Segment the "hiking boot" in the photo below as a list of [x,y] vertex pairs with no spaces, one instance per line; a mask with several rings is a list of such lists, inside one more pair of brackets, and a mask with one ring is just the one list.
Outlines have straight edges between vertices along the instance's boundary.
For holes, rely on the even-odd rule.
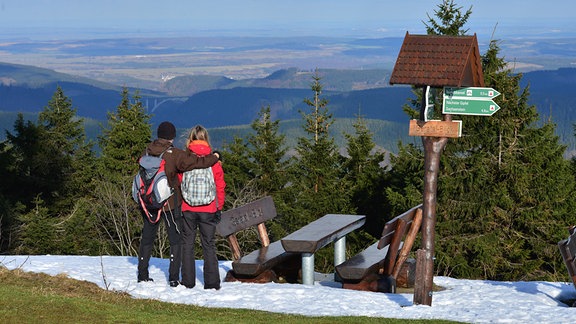
[[140,279],[139,277],[138,282],[152,282],[155,281],[151,278],[148,278]]
[[179,286],[180,283],[177,281],[169,281],[170,288],[171,287],[175,287]]
[[217,286],[204,286],[204,289],[209,289],[220,290],[221,287],[219,285]]

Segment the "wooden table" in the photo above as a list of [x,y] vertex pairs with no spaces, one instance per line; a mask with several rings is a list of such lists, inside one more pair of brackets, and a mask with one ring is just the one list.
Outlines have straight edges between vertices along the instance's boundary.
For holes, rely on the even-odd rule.
[[281,242],[286,252],[300,253],[302,256],[302,278],[303,284],[310,285],[314,285],[314,253],[323,247],[333,242],[335,250],[334,261],[335,266],[345,261],[346,242],[345,239],[347,234],[360,227],[365,223],[365,215],[327,214],[321,218],[312,222],[307,225],[283,238]]

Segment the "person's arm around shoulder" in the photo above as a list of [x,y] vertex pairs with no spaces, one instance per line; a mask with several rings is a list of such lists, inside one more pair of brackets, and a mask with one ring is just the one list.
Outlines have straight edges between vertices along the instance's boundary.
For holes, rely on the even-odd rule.
[[188,171],[194,169],[205,168],[213,166],[219,159],[219,155],[214,154],[210,154],[205,156],[199,156],[192,152],[187,150],[183,151],[177,148],[176,164],[177,172],[183,172]]

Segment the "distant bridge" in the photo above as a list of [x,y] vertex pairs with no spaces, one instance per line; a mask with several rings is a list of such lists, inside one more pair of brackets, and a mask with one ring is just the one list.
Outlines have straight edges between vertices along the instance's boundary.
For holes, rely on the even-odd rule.
[[147,99],[145,100],[145,104],[146,110],[150,112],[151,113],[153,112],[163,104],[169,101],[171,101],[184,102],[190,98],[187,97],[174,97],[170,98],[167,98],[160,101],[157,101],[160,99],[154,99],[153,105],[152,109],[148,108],[150,107],[150,102],[148,102],[152,99]]

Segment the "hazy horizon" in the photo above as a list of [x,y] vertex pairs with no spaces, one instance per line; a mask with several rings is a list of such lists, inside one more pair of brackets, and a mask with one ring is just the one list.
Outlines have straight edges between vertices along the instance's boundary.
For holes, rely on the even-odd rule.
[[[180,37],[186,35],[196,37],[225,36],[266,36],[273,37],[306,36],[360,37],[368,38],[391,37],[403,37],[406,32],[413,34],[423,34],[428,16],[434,17],[434,12],[441,1],[409,0],[391,3],[373,0],[359,0],[352,2],[344,0],[294,0],[287,2],[273,2],[262,0],[248,0],[244,1],[224,0],[207,1],[173,0],[161,2],[146,0],[103,0],[91,2],[68,0],[5,0],[0,3],[0,39],[25,38],[33,40],[137,36],[144,37]],[[498,38],[541,35],[549,36],[576,35],[576,27],[573,22],[576,17],[576,3],[571,0],[556,0],[553,5],[540,1],[508,1],[486,0],[482,1],[464,0],[454,2],[463,12],[472,6],[472,13],[466,26],[471,34],[475,33],[484,38]]]

